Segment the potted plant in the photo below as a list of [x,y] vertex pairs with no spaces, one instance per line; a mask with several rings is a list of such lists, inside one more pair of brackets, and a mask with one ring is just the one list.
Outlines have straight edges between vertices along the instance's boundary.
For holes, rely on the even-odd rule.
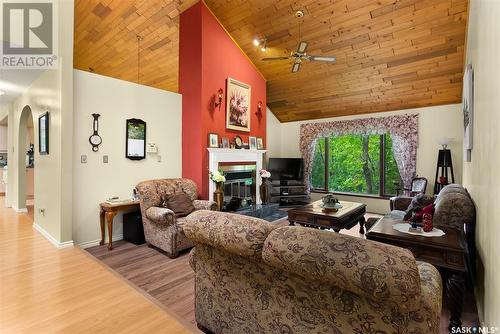
[[226,180],[226,179],[222,172],[218,170],[217,171],[211,172],[210,173],[210,178],[216,185],[216,189],[214,192],[214,201],[216,202],[218,211],[222,211],[224,202],[224,197],[223,184]]
[[269,197],[268,190],[268,186],[267,182],[269,177],[271,177],[271,173],[265,169],[261,169],[259,172],[260,176],[262,180],[260,187],[260,195],[262,203],[263,204],[267,204],[268,202]]

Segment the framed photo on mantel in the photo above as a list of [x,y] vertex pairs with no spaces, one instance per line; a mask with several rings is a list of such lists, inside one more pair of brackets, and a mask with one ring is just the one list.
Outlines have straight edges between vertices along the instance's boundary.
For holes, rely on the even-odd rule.
[[250,132],[251,96],[251,89],[250,85],[243,83],[231,78],[227,78],[227,86],[226,93],[227,91],[226,106],[226,127],[227,129]]

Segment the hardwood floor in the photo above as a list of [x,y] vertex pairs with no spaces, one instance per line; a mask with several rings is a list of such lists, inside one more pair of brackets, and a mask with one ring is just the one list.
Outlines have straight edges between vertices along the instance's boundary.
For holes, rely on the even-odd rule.
[[[194,325],[195,321],[194,314],[194,273],[188,264],[189,251],[184,251],[177,259],[171,259],[153,248],[149,248],[144,244],[139,246],[123,241],[113,242],[114,247],[113,251],[108,251],[106,246],[98,246],[85,249],[91,254],[101,261],[111,269],[122,276],[139,289],[153,298],[163,305],[168,312]],[[473,295],[468,292],[465,297],[465,308],[462,318],[464,326],[473,326],[478,324],[477,312]],[[440,333],[446,333],[450,314],[444,299],[440,328]],[[364,238],[364,236],[358,233],[359,229],[355,227],[350,230],[342,230],[341,233]],[[380,216],[366,213],[366,219]],[[279,223],[281,225],[288,225],[286,220]]]
[[104,246],[98,246],[85,249],[91,254],[129,281],[134,285],[160,302],[170,312],[176,315],[195,325],[194,312],[194,273],[188,263],[189,251],[182,252],[180,256],[175,259],[171,259],[162,253],[153,248],[149,248],[145,244],[137,246],[122,240],[113,243],[114,249],[110,251]]
[[175,318],[135,289],[85,252],[76,247],[58,249],[32,228],[32,221],[27,214],[16,214],[13,210],[4,208],[3,197],[0,202],[0,333],[166,333],[190,333],[194,331],[191,325]]

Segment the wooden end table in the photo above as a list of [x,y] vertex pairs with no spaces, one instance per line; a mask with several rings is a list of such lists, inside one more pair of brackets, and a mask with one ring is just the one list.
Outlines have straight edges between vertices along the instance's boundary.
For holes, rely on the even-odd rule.
[[107,223],[108,235],[108,251],[113,249],[112,243],[113,227],[113,222],[114,218],[119,212],[124,211],[128,211],[134,209],[139,210],[140,208],[139,201],[128,200],[130,201],[124,201],[117,203],[112,204],[107,202],[100,203],[100,218],[101,238],[100,245],[104,245],[105,241],[105,222]]
[[349,202],[345,201],[340,201],[340,203],[343,207],[336,212],[330,211],[326,211],[320,206],[323,201],[319,200],[310,204],[297,208],[292,209],[288,211],[288,219],[291,226],[298,224],[308,227],[314,227],[324,229],[332,229],[336,232],[338,232],[342,229],[349,229],[359,223],[360,227],[360,233],[364,234],[364,228],[365,220],[364,215],[366,212],[366,205],[362,203]]
[[460,230],[445,226],[439,226],[446,234],[440,237],[427,237],[398,232],[394,229],[393,224],[397,222],[393,220],[380,219],[366,234],[366,238],[372,240],[408,249],[411,251],[417,260],[423,261],[431,264],[438,268],[446,269],[450,274],[444,285],[447,296],[451,303],[450,308],[451,314],[449,326],[450,331],[455,327],[461,327],[461,315],[463,307],[463,301],[465,289],[465,278],[468,272],[467,263],[467,258],[468,254],[463,235]]

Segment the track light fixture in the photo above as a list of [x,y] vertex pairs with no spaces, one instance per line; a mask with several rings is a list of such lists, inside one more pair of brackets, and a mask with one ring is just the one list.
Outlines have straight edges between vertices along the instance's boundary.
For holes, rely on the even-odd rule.
[[259,49],[263,52],[267,51],[267,40],[264,36],[264,38],[254,38],[253,42],[254,46],[259,47],[261,48]]

